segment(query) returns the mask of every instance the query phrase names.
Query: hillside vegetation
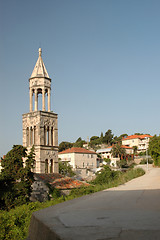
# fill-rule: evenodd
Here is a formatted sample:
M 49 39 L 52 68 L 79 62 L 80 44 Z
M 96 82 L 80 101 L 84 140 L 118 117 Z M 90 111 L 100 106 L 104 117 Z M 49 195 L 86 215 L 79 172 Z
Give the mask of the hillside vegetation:
M 118 172 L 113 172 L 107 165 L 102 172 L 97 174 L 96 178 L 89 187 L 84 187 L 77 189 L 72 190 L 70 195 L 65 197 L 55 194 L 55 199 L 51 201 L 47 201 L 43 203 L 37 202 L 27 203 L 20 206 L 14 208 L 9 211 L 0 211 L 0 240 L 24 240 L 27 236 L 29 226 L 32 213 L 35 211 L 63 202 L 69 200 L 85 195 L 100 191 L 108 188 L 115 187 L 128 181 L 132 179 L 140 176 L 144 174 L 144 170 L 139 168 L 135 169 L 131 169 L 124 173 Z

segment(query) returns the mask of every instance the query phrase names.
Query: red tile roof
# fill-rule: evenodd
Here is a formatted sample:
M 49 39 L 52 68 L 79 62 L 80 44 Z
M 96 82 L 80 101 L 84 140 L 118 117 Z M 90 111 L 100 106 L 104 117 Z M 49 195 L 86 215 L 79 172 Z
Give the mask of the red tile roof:
M 87 186 L 91 185 L 85 182 L 80 181 L 69 177 L 65 177 L 60 174 L 56 173 L 50 174 L 39 174 L 35 173 L 34 176 L 35 176 L 42 181 L 46 182 L 44 183 L 49 183 L 51 186 L 62 190 L 63 189 L 69 189 L 78 188 L 82 186 Z
M 83 186 L 87 186 L 91 185 L 85 182 L 82 182 L 78 180 L 73 179 L 69 177 L 63 177 L 65 178 L 55 180 L 53 183 L 51 183 L 52 186 L 58 189 L 69 189 L 78 188 Z
M 150 138 L 153 136 L 146 134 L 142 134 L 144 135 L 131 135 L 123 138 L 122 141 L 126 140 L 135 139 L 140 138 L 138 139 L 143 139 L 147 137 L 147 138 L 150 137 Z
M 96 152 L 87 150 L 87 149 L 75 147 L 74 147 L 67 149 L 61 152 L 59 152 L 59 154 L 74 153 L 90 154 L 96 154 Z

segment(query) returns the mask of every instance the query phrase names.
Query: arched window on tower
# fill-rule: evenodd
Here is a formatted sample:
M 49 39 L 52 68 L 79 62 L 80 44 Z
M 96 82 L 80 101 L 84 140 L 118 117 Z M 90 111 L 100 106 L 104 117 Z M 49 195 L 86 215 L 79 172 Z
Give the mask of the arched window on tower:
M 33 128 L 31 126 L 30 131 L 30 145 L 33 145 Z
M 46 136 L 47 138 L 46 141 L 47 139 L 46 144 L 47 145 L 49 145 L 49 127 L 47 127 L 47 136 Z
M 45 108 L 47 112 L 48 106 L 48 90 L 46 88 L 45 93 Z
M 29 146 L 29 127 L 27 127 L 26 132 L 26 145 Z
M 48 173 L 48 159 L 46 159 L 45 162 L 45 173 Z
M 53 146 L 53 126 L 51 129 L 51 146 Z
M 37 93 L 38 97 L 37 95 L 38 99 L 38 110 L 42 111 L 42 89 L 40 88 L 38 88 Z
M 34 126 L 33 139 L 33 143 L 35 146 L 36 142 L 36 126 Z
M 44 145 L 46 145 L 46 129 L 44 125 Z
M 35 111 L 35 91 L 36 90 L 32 89 L 32 110 Z
M 50 162 L 50 173 L 53 173 L 53 159 L 51 159 Z

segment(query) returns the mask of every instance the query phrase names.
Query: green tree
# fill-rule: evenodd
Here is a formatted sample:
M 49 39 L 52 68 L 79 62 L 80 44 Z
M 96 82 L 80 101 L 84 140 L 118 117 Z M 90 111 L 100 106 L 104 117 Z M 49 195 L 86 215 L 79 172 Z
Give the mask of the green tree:
M 122 141 L 122 138 L 129 136 L 126 134 L 121 134 L 118 138 L 116 135 L 113 139 L 113 141 L 116 145 L 116 143 L 120 143 L 121 145 Z
M 76 144 L 77 142 L 81 142 L 82 140 L 82 138 L 80 137 L 76 140 Z
M 73 145 L 73 147 L 78 147 L 82 148 L 83 147 L 83 143 L 84 145 L 86 142 L 84 139 L 83 141 L 81 137 L 79 137 Z
M 134 135 L 145 135 L 142 133 L 134 133 Z
M 100 144 L 100 138 L 97 136 L 92 136 L 90 139 L 90 141 L 89 146 L 93 148 L 97 147 L 95 146 L 98 145 Z
M 114 134 L 112 134 L 112 130 L 109 129 L 105 134 L 105 136 L 103 138 L 103 143 L 105 143 L 109 145 L 111 145 L 113 141 L 113 138 Z
M 62 162 L 59 158 L 59 173 L 65 176 L 66 176 L 66 175 L 71 177 L 75 175 L 75 174 L 72 169 L 70 165 L 68 165 L 70 164 L 66 162 Z
M 73 143 L 63 141 L 63 143 L 62 141 L 59 145 L 59 152 L 63 151 L 69 148 L 73 147 Z
M 156 166 L 159 166 L 160 168 L 160 136 L 155 136 L 157 135 L 153 136 L 154 137 L 150 139 L 149 144 L 149 153 L 151 156 L 154 162 L 155 167 Z
M 90 139 L 90 141 L 94 141 L 99 139 L 99 137 L 97 136 L 92 136 Z
M 113 156 L 113 157 L 117 157 L 121 159 L 121 157 L 125 157 L 126 156 L 126 152 L 124 148 L 121 148 L 123 147 L 119 144 L 115 144 L 112 148 L 111 152 Z
M 77 142 L 73 144 L 73 147 L 78 147 L 82 148 L 83 146 L 83 144 L 87 143 L 83 140 L 78 142 Z
M 34 180 L 33 174 L 31 171 L 34 165 L 34 148 L 33 146 L 29 154 L 27 156 L 27 149 L 24 147 L 20 145 L 14 145 L 12 149 L 7 153 L 5 158 L 1 160 L 2 167 L 2 171 L 0 175 L 0 205 L 1 203 L 0 209 L 4 209 L 8 210 L 17 205 L 20 205 L 25 203 L 29 201 L 30 196 L 31 192 L 32 191 L 31 186 Z M 23 160 L 25 158 L 26 158 L 26 163 L 24 167 Z
M 103 139 L 103 132 L 101 132 L 100 138 Z

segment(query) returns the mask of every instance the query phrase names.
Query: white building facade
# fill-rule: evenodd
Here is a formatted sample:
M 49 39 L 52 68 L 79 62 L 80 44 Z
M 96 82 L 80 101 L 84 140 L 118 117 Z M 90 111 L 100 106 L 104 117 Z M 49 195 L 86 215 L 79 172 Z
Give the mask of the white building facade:
M 149 146 L 149 142 L 152 137 L 151 135 L 145 134 L 143 135 L 131 135 L 126 137 L 122 139 L 122 145 L 129 146 L 127 147 L 132 147 L 137 146 L 137 152 L 143 152 L 147 150 Z
M 96 152 L 93 152 L 86 149 L 76 147 L 72 147 L 72 148 L 64 150 L 65 151 L 59 152 L 58 156 L 60 160 L 64 162 L 68 162 L 72 167 L 73 169 L 82 168 L 94 169 L 97 168 L 97 156 Z

